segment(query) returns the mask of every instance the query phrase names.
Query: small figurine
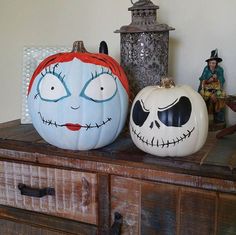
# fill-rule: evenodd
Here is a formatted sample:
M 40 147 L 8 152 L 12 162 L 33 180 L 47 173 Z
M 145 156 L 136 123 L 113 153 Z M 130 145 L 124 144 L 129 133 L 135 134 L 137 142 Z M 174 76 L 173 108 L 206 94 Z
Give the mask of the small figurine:
M 206 103 L 208 110 L 210 125 L 209 130 L 217 130 L 225 128 L 225 99 L 226 95 L 223 90 L 223 86 L 225 82 L 224 73 L 224 69 L 217 64 L 223 60 L 218 57 L 218 50 L 216 49 L 211 51 L 211 55 L 209 59 L 206 60 L 207 66 L 205 67 L 201 76 L 199 79 L 200 81 L 200 85 L 198 90 L 204 99 Z

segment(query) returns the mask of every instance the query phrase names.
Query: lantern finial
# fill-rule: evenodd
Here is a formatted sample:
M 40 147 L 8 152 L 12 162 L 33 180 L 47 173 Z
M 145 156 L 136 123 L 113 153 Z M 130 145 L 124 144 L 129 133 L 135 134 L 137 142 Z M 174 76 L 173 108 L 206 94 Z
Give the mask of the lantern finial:
M 128 25 L 123 26 L 118 30 L 114 31 L 117 33 L 133 33 L 152 32 L 166 32 L 175 29 L 165 24 L 159 24 L 157 21 L 157 9 L 159 9 L 159 6 L 155 5 L 151 0 L 140 0 L 134 3 L 133 0 L 130 2 L 134 5 L 127 9 L 132 12 L 132 22 Z
M 145 5 L 149 3 L 153 3 L 149 0 L 140 0 L 134 3 L 133 0 L 131 0 L 131 2 L 132 4 L 137 6 L 141 6 Z

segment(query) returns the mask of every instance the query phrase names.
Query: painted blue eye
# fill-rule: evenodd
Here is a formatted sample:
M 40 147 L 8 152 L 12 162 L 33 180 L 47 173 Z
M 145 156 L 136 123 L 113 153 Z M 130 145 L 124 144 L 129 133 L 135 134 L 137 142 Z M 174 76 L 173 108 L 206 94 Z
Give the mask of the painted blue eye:
M 86 84 L 84 88 L 81 93 L 81 96 L 86 98 L 95 102 L 102 102 L 107 101 L 113 98 L 116 93 L 117 89 L 117 85 L 115 80 L 113 76 L 111 74 L 107 73 L 102 73 L 96 77 L 89 80 Z
M 40 80 L 38 86 L 38 92 L 41 99 L 45 101 L 49 101 L 56 102 L 60 100 L 69 96 L 70 94 L 70 93 L 66 86 L 60 78 L 54 74 L 50 73 L 46 73 Z

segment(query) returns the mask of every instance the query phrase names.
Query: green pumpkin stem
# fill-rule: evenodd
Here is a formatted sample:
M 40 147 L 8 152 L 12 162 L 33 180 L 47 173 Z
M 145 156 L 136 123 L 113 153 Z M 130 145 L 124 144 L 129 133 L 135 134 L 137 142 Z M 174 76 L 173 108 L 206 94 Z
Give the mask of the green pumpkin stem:
M 175 83 L 174 83 L 173 79 L 167 77 L 163 77 L 162 79 L 161 77 L 160 86 L 160 87 L 165 88 L 170 88 L 175 87 Z
M 85 49 L 83 41 L 75 41 L 73 44 L 72 52 L 75 52 L 86 53 L 89 52 Z

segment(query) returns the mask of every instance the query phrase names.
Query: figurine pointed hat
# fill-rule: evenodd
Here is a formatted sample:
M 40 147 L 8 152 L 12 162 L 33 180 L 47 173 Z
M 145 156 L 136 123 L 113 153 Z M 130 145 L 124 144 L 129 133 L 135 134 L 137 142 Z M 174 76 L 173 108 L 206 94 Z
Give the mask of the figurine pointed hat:
M 222 59 L 218 57 L 218 49 L 213 50 L 211 51 L 211 55 L 209 59 L 206 60 L 206 62 L 208 62 L 212 60 L 216 60 L 218 63 L 222 61 Z

